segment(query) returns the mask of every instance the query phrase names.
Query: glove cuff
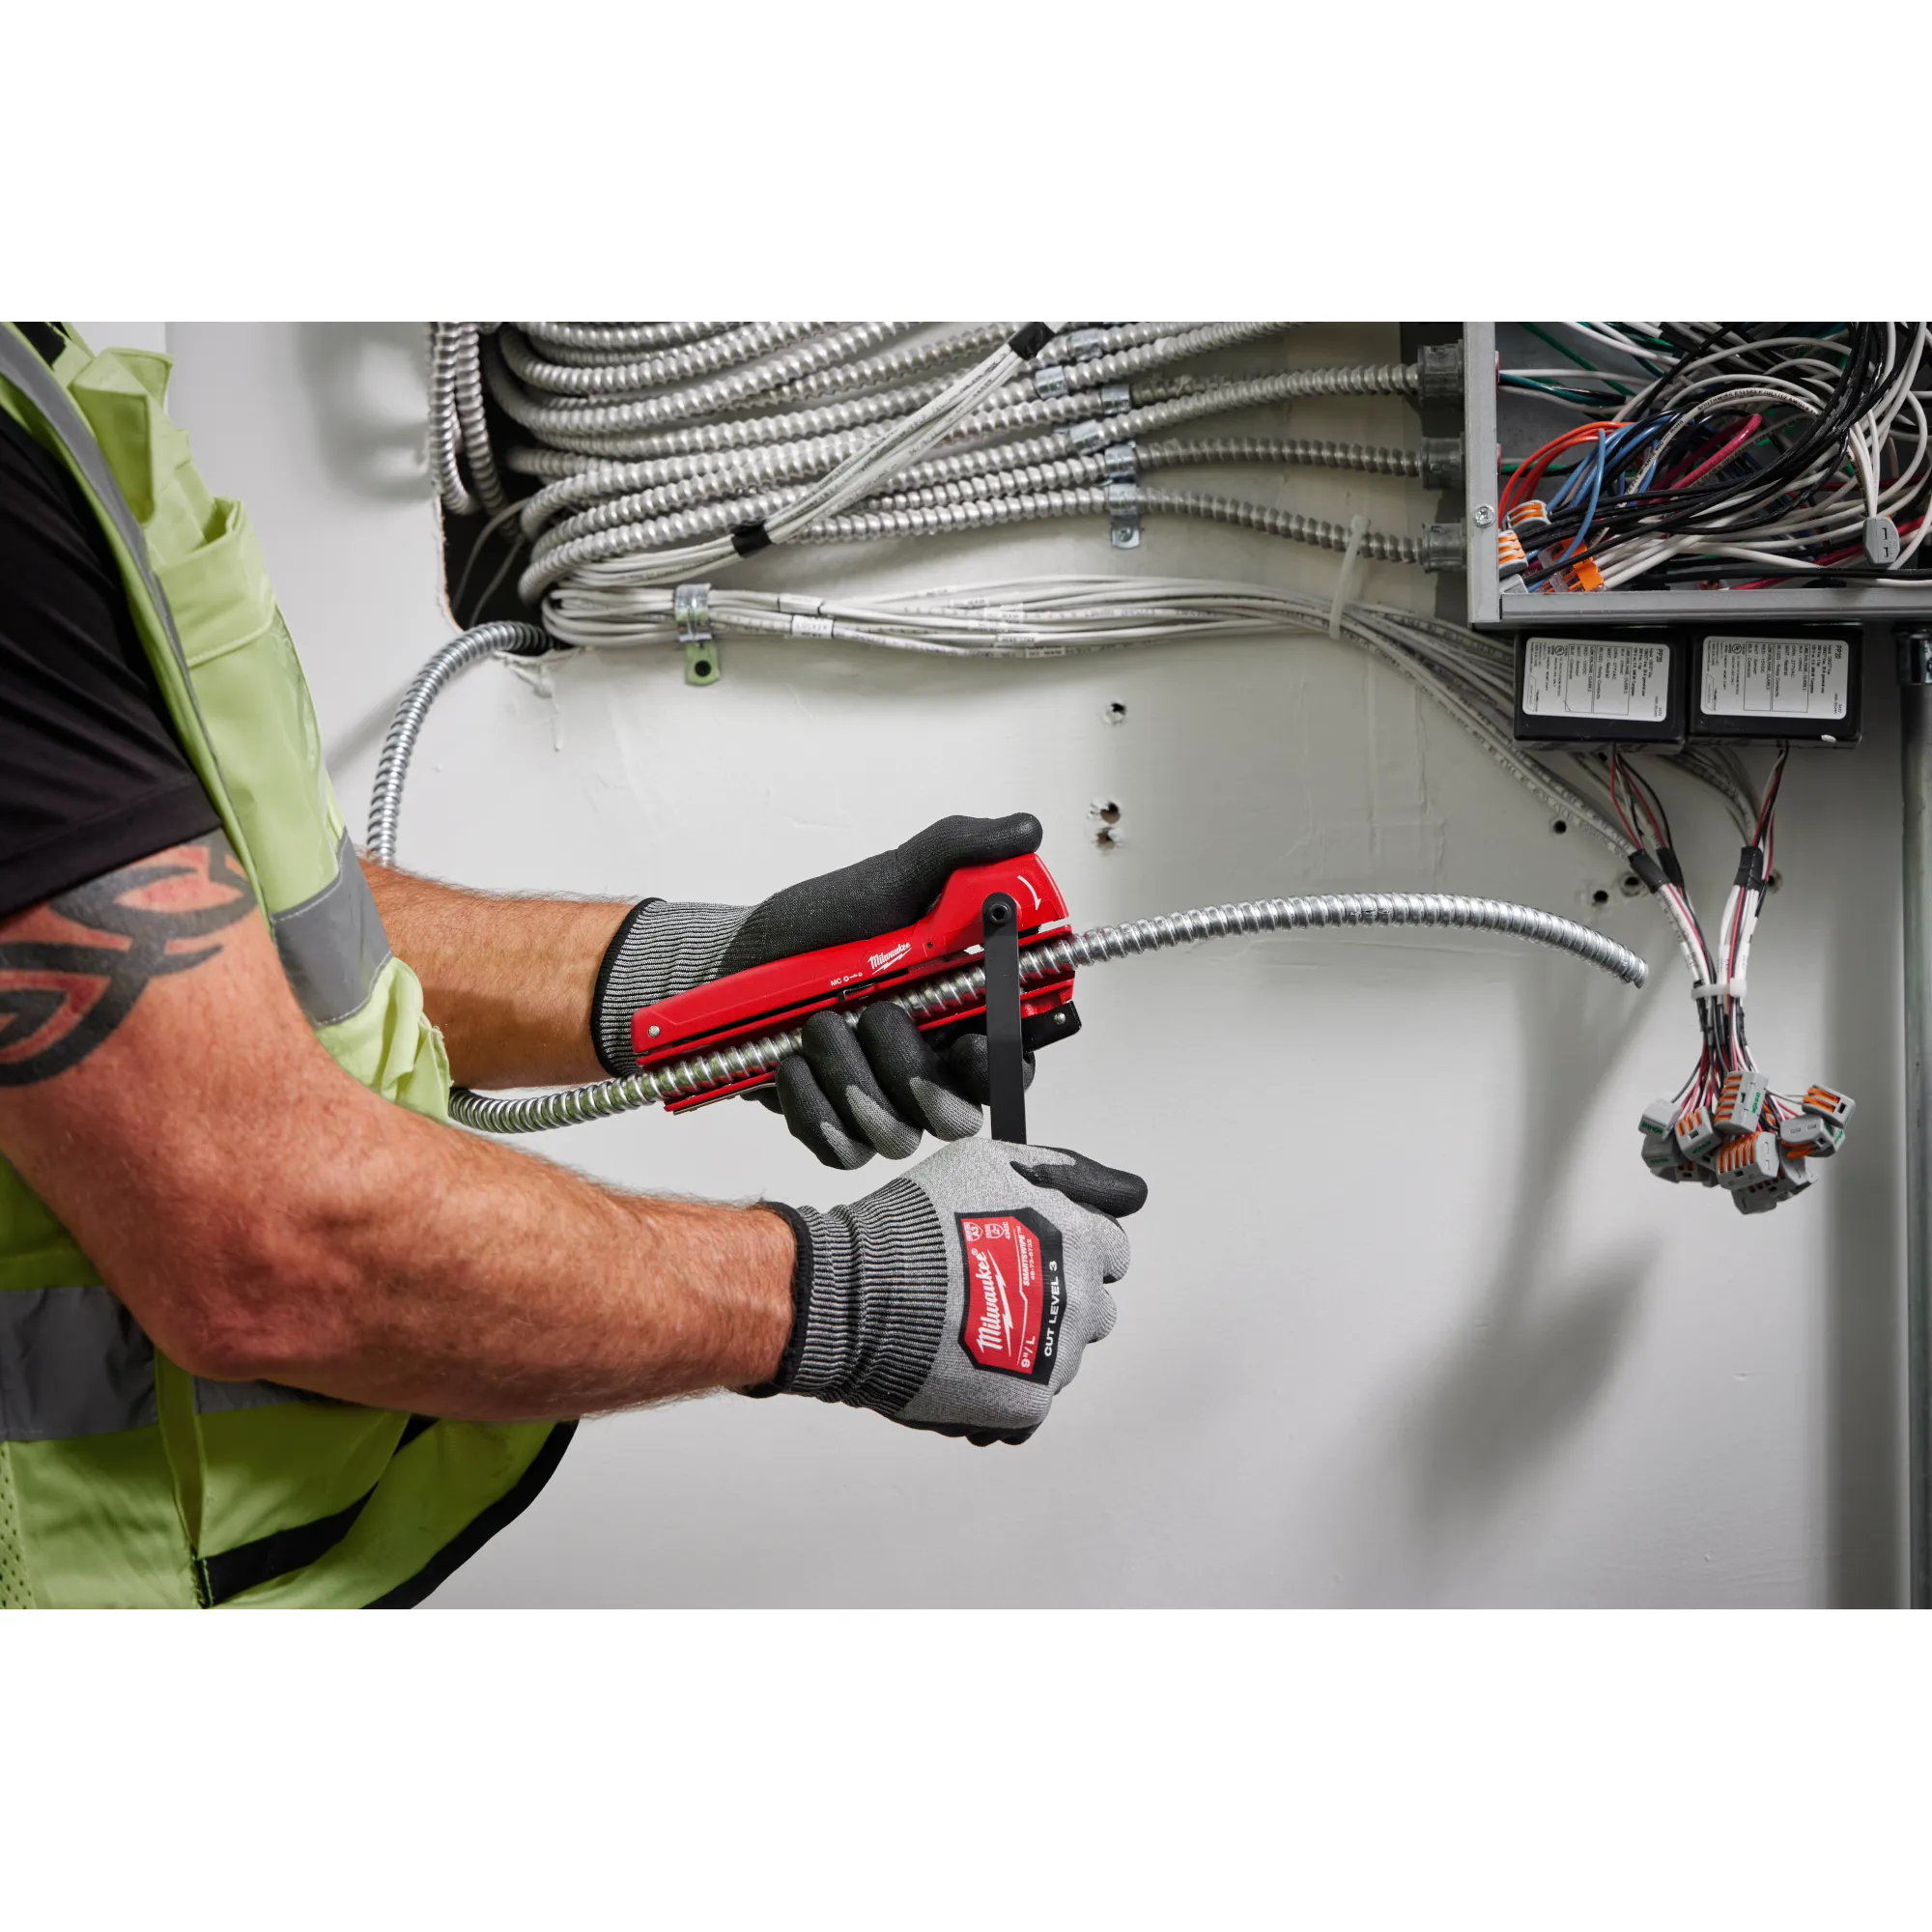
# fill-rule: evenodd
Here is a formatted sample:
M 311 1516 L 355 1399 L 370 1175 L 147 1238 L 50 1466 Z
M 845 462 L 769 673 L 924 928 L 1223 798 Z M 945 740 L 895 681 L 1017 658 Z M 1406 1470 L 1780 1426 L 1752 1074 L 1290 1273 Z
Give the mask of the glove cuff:
M 794 1238 L 794 1265 L 791 1282 L 792 1322 L 786 1345 L 771 1380 L 739 1391 L 748 1397 L 762 1398 L 792 1391 L 808 1324 L 813 1270 L 813 1240 L 808 1216 L 815 1210 L 801 1210 L 775 1201 L 759 1200 L 754 1208 L 778 1216 L 788 1224 Z
M 774 1382 L 751 1393 L 789 1392 L 895 1414 L 909 1404 L 929 1376 L 944 1331 L 948 1288 L 947 1252 L 937 1215 L 923 1189 L 903 1178 L 851 1207 L 823 1211 L 764 1203 L 792 1225 L 798 1251 L 793 1279 L 794 1327 Z
M 637 1070 L 630 1025 L 636 1010 L 715 978 L 724 954 L 747 915 L 746 907 L 676 902 L 647 897 L 631 910 L 607 948 L 594 984 L 590 1020 L 591 1041 L 601 1063 L 613 1077 L 625 1077 Z

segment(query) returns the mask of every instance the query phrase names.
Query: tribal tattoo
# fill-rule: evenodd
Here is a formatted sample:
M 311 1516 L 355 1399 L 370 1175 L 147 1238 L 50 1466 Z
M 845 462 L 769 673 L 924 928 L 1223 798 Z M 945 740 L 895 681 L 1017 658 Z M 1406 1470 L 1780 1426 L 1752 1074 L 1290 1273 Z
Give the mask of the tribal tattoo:
M 151 981 L 199 966 L 224 950 L 215 935 L 243 918 L 256 905 L 252 889 L 224 835 L 218 830 L 87 882 L 9 923 L 0 934 L 0 1086 L 26 1086 L 55 1076 L 84 1060 L 122 1024 Z

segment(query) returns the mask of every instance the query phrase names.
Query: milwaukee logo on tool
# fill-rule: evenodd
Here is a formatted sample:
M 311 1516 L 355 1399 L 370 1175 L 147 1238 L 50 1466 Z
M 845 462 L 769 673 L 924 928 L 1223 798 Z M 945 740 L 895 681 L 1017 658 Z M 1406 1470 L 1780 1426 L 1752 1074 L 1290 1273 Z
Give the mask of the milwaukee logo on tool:
M 903 941 L 890 950 L 870 955 L 868 963 L 869 971 L 875 974 L 886 970 L 908 956 L 912 950 L 911 941 Z
M 957 1217 L 964 1266 L 965 1304 L 960 1340 L 979 1367 L 1040 1382 L 1050 1378 L 1065 1298 L 1060 1231 L 1027 1209 L 1008 1215 Z

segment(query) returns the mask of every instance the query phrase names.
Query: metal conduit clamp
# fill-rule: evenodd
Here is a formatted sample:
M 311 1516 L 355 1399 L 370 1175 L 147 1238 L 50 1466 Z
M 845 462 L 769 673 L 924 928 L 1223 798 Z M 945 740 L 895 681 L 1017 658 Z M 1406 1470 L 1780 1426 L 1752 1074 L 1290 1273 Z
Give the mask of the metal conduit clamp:
M 680 584 L 674 590 L 673 610 L 679 639 L 684 647 L 686 660 L 685 681 L 690 685 L 709 685 L 718 681 L 722 673 L 721 655 L 711 629 L 708 599 L 710 587 L 709 583 Z
M 1137 451 L 1132 440 L 1108 444 L 1102 451 L 1110 522 L 1110 539 L 1114 549 L 1138 549 L 1141 539 L 1141 500 L 1137 470 Z

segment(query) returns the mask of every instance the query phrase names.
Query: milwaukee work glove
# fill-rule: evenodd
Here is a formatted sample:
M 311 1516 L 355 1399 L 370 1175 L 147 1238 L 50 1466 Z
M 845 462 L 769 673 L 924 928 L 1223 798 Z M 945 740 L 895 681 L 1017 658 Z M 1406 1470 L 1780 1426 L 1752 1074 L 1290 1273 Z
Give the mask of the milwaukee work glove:
M 796 1242 L 793 1328 L 775 1380 L 749 1394 L 793 1393 L 871 1408 L 901 1424 L 966 1437 L 977 1444 L 1024 1442 L 1043 1421 L 1055 1395 L 1075 1378 L 1084 1348 L 1111 1332 L 1117 1310 L 1106 1287 L 1128 1272 L 1130 1245 L 1117 1218 L 1139 1210 L 1148 1196 L 1143 1179 L 1061 1150 L 976 1140 L 943 1149 L 868 1197 L 828 1211 L 764 1204 L 791 1223 Z
M 1043 837 L 1037 819 L 1023 812 L 996 820 L 953 816 L 937 822 L 895 849 L 781 892 L 753 907 L 643 900 L 626 919 L 605 953 L 593 996 L 591 1029 L 599 1058 L 614 1077 L 636 1071 L 630 1022 L 636 1010 L 701 983 L 772 961 L 900 929 L 928 912 L 953 871 L 1035 852 Z M 804 1026 L 801 1051 L 779 1063 L 776 1085 L 748 1095 L 782 1114 L 791 1132 L 829 1167 L 856 1169 L 878 1153 L 899 1160 L 915 1152 L 925 1130 L 948 1142 L 977 1134 L 989 1094 L 984 1032 L 968 1032 L 938 1052 L 902 1009 L 883 1002 L 865 1010 L 856 1030 L 837 1011 L 814 1014 Z

